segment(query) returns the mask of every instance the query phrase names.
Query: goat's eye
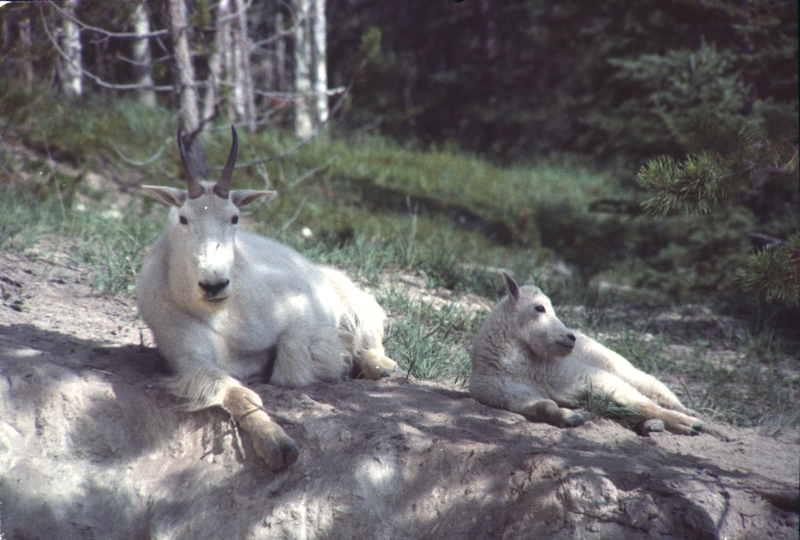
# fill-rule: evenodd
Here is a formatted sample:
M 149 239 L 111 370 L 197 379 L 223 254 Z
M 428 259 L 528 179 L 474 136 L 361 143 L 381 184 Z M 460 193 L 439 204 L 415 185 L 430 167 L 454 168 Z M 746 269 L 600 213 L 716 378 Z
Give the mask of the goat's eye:
M 187 225 L 188 225 L 188 221 L 186 217 L 182 215 L 180 217 L 179 215 L 179 220 L 180 224 Z
M 239 216 L 238 215 L 234 215 L 231 219 L 231 223 L 234 224 L 238 224 L 239 220 Z
M 539 305 L 535 307 L 535 310 L 540 313 L 544 313 L 546 312 L 546 308 L 543 306 Z

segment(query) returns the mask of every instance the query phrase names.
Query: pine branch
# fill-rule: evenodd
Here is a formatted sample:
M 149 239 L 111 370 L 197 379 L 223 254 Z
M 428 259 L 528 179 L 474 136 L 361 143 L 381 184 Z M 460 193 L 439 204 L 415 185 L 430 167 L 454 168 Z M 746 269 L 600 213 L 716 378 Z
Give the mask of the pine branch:
M 751 256 L 746 267 L 738 271 L 738 281 L 744 290 L 759 296 L 764 293 L 767 301 L 787 302 L 797 304 L 800 297 L 800 234 L 796 233 L 790 237 L 786 243 L 776 248 L 762 251 Z
M 639 183 L 642 187 L 655 193 L 653 197 L 646 200 L 643 204 L 644 209 L 651 214 L 664 216 L 676 211 L 704 214 L 708 213 L 722 202 L 731 198 L 738 192 L 741 177 L 749 172 L 747 169 L 731 171 L 720 156 L 703 152 L 699 155 L 689 156 L 681 163 L 668 156 L 649 161 L 639 172 L 637 176 Z

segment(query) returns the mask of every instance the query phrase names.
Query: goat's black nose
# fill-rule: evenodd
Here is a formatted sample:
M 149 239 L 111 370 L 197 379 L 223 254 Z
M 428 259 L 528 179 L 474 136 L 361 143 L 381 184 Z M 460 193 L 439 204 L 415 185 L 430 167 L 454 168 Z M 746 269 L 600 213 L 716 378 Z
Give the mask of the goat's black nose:
M 576 336 L 571 332 L 570 331 L 567 335 L 567 338 L 571 340 L 572 342 L 576 342 Z
M 207 296 L 211 297 L 215 296 L 229 285 L 230 280 L 222 280 L 215 283 L 208 283 L 200 282 L 198 283 L 201 288 L 206 294 Z

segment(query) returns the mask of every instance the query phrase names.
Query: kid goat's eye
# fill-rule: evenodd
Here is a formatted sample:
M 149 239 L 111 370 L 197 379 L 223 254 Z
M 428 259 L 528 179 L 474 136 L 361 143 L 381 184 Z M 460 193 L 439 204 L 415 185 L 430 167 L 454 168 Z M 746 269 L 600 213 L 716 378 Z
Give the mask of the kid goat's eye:
M 543 306 L 540 305 L 535 307 L 535 310 L 540 313 L 544 313 L 546 312 L 546 308 Z
M 180 217 L 179 215 L 179 220 L 180 224 L 187 225 L 188 223 L 188 221 L 185 216 L 181 215 Z
M 235 215 L 231 218 L 231 223 L 234 224 L 238 224 L 239 220 L 239 216 Z

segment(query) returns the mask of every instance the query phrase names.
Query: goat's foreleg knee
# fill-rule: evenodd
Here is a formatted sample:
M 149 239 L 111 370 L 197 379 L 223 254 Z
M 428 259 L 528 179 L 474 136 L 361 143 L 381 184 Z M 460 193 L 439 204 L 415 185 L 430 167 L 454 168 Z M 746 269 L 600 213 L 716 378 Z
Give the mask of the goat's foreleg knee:
M 297 446 L 278 424 L 271 420 L 262 408 L 262 401 L 256 392 L 242 386 L 229 388 L 222 405 L 234 418 L 244 430 L 250 434 L 256 452 L 267 464 L 271 470 L 277 471 L 295 462 L 299 453 Z
M 548 399 L 541 399 L 526 406 L 519 412 L 533 420 L 543 422 L 559 427 L 575 427 L 585 423 L 585 418 L 579 413 L 573 410 L 559 406 L 555 401 Z

